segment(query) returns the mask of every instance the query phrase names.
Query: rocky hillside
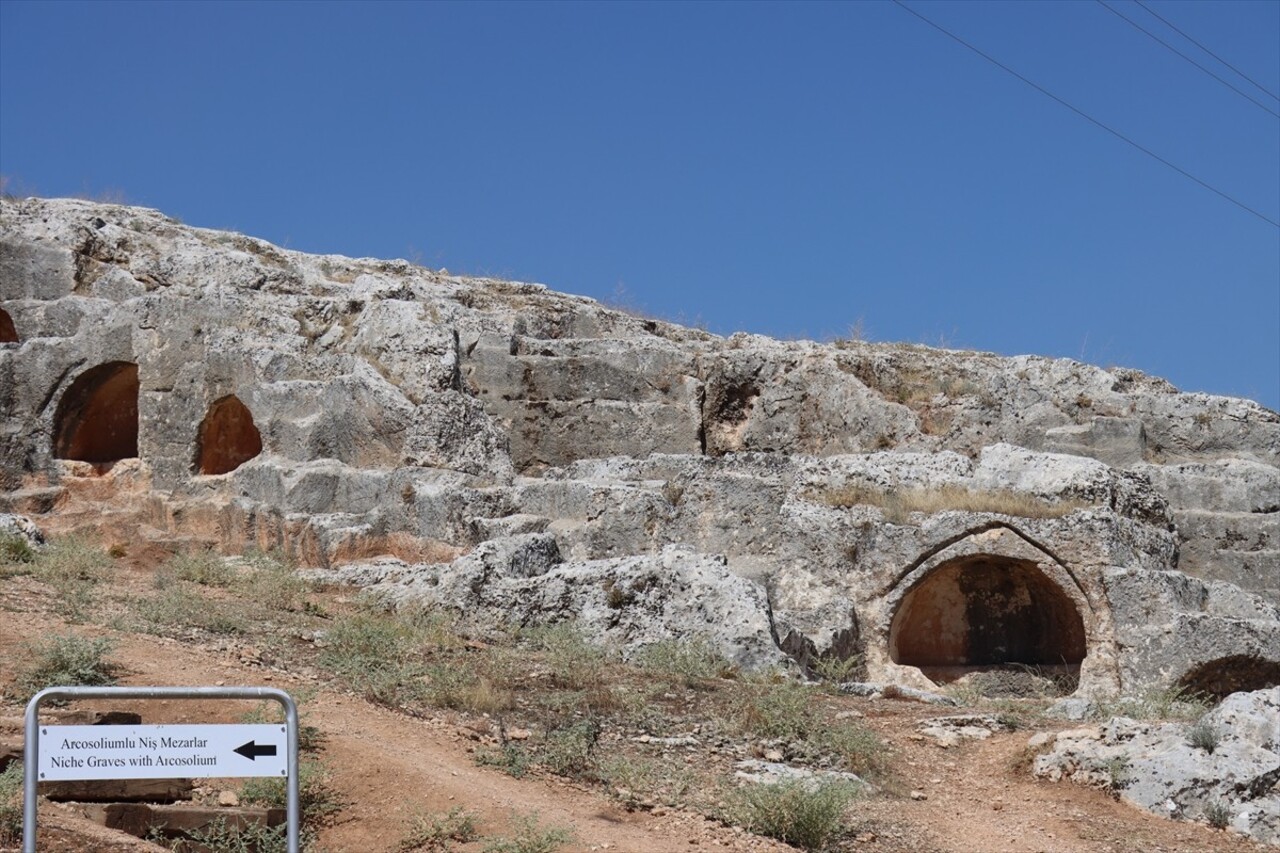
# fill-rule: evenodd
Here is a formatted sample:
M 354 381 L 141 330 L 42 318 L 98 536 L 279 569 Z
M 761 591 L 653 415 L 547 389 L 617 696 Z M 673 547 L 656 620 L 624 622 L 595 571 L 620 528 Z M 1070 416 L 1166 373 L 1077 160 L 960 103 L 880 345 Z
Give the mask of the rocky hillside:
M 242 235 L 187 227 L 151 210 L 68 200 L 3 200 L 0 215 L 0 507 L 56 529 L 92 526 L 103 538 L 206 542 L 228 552 L 279 546 L 313 565 L 382 589 L 391 600 L 429 600 L 527 622 L 572 618 L 630 650 L 673 635 L 702 635 L 743 664 L 857 660 L 865 678 L 928 688 L 988 670 L 1028 669 L 1087 695 L 1177 684 L 1218 694 L 1275 686 L 1280 660 L 1280 415 L 1247 400 L 1184 393 L 1143 373 L 1060 360 L 858 342 L 785 342 L 743 334 L 722 338 L 523 283 L 453 276 L 398 261 L 303 255 Z

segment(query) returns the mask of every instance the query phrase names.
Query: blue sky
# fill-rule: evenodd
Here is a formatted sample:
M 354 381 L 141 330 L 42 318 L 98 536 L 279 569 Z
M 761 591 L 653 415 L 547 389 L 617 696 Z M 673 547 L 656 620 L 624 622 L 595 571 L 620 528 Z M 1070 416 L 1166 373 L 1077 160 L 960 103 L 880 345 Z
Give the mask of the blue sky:
M 1110 136 L 885 0 L 842 4 L 36 3 L 0 1 L 0 169 L 11 193 L 122 197 L 201 226 L 237 229 L 299 250 L 414 259 L 428 266 L 535 281 L 727 333 L 738 330 L 821 339 L 844 334 L 859 321 L 866 337 L 1016 353 L 1038 353 L 1134 367 L 1166 377 L 1183 389 L 1249 396 L 1280 409 L 1280 231 Z M 1079 108 L 1273 220 L 1280 220 L 1280 120 L 1210 78 L 1094 2 L 905 2 Z M 1143 2 L 1274 93 L 1280 94 L 1280 2 Z M 1107 1 L 1277 112 L 1280 105 L 1181 38 L 1131 0 Z

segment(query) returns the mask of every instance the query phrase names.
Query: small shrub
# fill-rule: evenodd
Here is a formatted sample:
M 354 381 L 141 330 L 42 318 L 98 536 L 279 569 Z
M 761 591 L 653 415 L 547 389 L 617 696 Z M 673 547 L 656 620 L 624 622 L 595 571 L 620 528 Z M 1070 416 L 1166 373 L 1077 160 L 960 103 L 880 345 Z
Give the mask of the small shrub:
M 545 743 L 540 752 L 541 763 L 544 768 L 557 775 L 573 777 L 578 776 L 592 769 L 594 764 L 593 755 L 601 730 L 600 725 L 593 719 L 587 719 L 548 733 Z
M 293 564 L 278 553 L 265 554 L 254 552 L 244 557 L 244 563 L 249 570 L 247 581 L 247 595 L 254 600 L 259 601 L 274 609 L 290 612 L 306 612 L 310 603 L 306 597 L 315 589 L 311 582 L 297 575 Z
M 823 850 L 843 831 L 843 814 L 856 794 L 856 788 L 850 784 L 832 782 L 815 785 L 794 781 L 775 784 L 753 785 L 738 791 L 729 810 L 729 819 L 751 831 L 811 851 Z
M 1211 827 L 1221 830 L 1227 828 L 1230 824 L 1232 815 L 1229 806 L 1220 800 L 1206 804 L 1204 811 L 1204 815 L 1206 820 Z
M 1202 749 L 1209 753 L 1213 753 L 1221 741 L 1221 733 L 1217 727 L 1202 718 L 1187 729 L 1187 743 L 1194 748 Z
M 93 587 L 108 576 L 113 563 L 104 550 L 83 539 L 76 537 L 67 537 L 54 541 L 39 553 L 32 564 L 36 578 L 53 587 L 57 593 L 61 611 L 70 621 L 85 622 L 94 602 Z
M 191 850 L 207 851 L 207 853 L 287 853 L 287 827 L 283 825 L 271 827 L 258 823 L 249 823 L 242 828 L 229 824 L 221 817 L 204 826 L 186 833 L 183 839 L 171 842 L 158 829 L 147 836 L 147 840 L 181 853 Z M 304 849 L 308 849 L 309 845 L 304 845 Z
M 475 816 L 457 806 L 444 814 L 419 815 L 414 818 L 409 830 L 396 847 L 398 853 L 411 853 L 411 851 L 428 851 L 432 853 L 446 853 L 451 850 L 453 842 L 466 843 L 477 840 L 479 836 Z
M 1116 716 L 1124 716 L 1140 720 L 1196 720 L 1209 710 L 1211 704 L 1205 698 L 1178 686 L 1150 690 L 1138 696 L 1119 698 L 1096 703 L 1092 716 L 1096 719 L 1106 719 Z
M 358 613 L 338 622 L 324 637 L 325 646 L 318 663 L 332 671 L 350 687 L 372 701 L 392 707 L 397 707 L 420 698 L 424 692 L 423 677 L 427 671 L 414 657 L 420 639 L 412 626 L 391 614 Z
M 303 821 L 311 825 L 319 824 L 331 815 L 341 810 L 343 804 L 330 784 L 330 776 L 326 767 L 319 760 L 301 760 L 299 768 L 299 798 Z M 243 802 L 274 808 L 287 808 L 287 780 L 279 777 L 260 777 L 248 779 L 243 785 L 240 796 Z
M 834 684 L 840 684 L 855 680 L 857 675 L 863 671 L 863 659 L 861 655 L 854 655 L 843 659 L 835 657 L 822 657 L 812 662 L 811 668 L 814 675 L 822 681 Z
M 605 759 L 600 764 L 597 771 L 601 779 L 608 786 L 609 793 L 631 809 L 639 808 L 646 802 L 651 805 L 658 800 L 671 805 L 688 805 L 686 798 L 699 782 L 696 773 L 684 766 L 673 762 L 632 757 L 624 754 Z
M 483 848 L 483 853 L 552 853 L 572 841 L 573 834 L 569 829 L 562 827 L 540 828 L 536 814 L 525 815 L 515 819 L 515 833 L 512 837 L 495 839 Z
M 142 621 L 140 629 L 147 633 L 159 636 L 176 636 L 181 634 L 183 629 L 193 629 L 221 635 L 244 633 L 247 629 L 246 621 L 231 605 L 207 599 L 192 593 L 192 588 L 179 585 L 166 583 L 155 597 L 135 599 L 132 603 L 132 610 Z M 162 576 L 157 572 L 156 581 Z
M 36 561 L 37 553 L 24 537 L 10 534 L 0 534 L 0 566 L 9 567 L 24 567 Z
M 177 554 L 165 562 L 167 566 L 177 578 L 205 586 L 220 587 L 228 587 L 236 580 L 237 574 L 235 569 L 214 552 L 206 551 L 190 554 Z
M 401 611 L 402 615 L 416 626 L 424 645 L 440 652 L 457 651 L 466 647 L 467 639 L 459 628 L 457 614 L 438 610 L 420 610 L 416 612 L 410 611 Z
M 113 646 L 108 639 L 89 639 L 74 635 L 55 636 L 29 647 L 29 663 L 17 673 L 14 686 L 21 700 L 25 702 L 42 689 L 52 686 L 97 686 L 110 685 L 115 682 L 113 666 L 105 659 Z
M 22 808 L 22 792 L 23 768 L 20 762 L 12 762 L 0 775 L 0 846 L 17 845 L 21 838 L 23 821 Z
M 473 757 L 476 765 L 493 767 L 500 770 L 517 779 L 525 777 L 528 773 L 532 764 L 528 750 L 518 743 L 507 742 L 495 749 L 477 750 Z
M 635 656 L 634 663 L 644 670 L 675 677 L 688 687 L 695 687 L 710 679 L 733 676 L 737 668 L 728 660 L 705 638 L 697 637 L 689 640 L 674 639 L 664 640 L 645 647 Z
M 817 723 L 816 714 L 812 707 L 813 695 L 809 689 L 795 682 L 782 682 L 751 693 L 739 704 L 738 717 L 740 725 L 746 732 L 763 737 L 796 740 L 806 740 L 813 732 Z
M 533 647 L 546 653 L 546 661 L 551 670 L 554 681 L 561 686 L 576 690 L 602 687 L 605 680 L 609 658 L 605 650 L 589 642 L 576 624 L 566 622 L 534 629 L 528 635 Z
M 888 748 L 884 741 L 873 731 L 865 727 L 851 723 L 838 723 L 822 729 L 816 740 L 815 745 L 818 749 L 838 756 L 848 768 L 856 773 L 867 775 L 875 775 L 886 770 L 888 762 Z
M 1127 786 L 1131 780 L 1131 760 L 1126 754 L 1119 754 L 1100 761 L 1096 769 L 1105 776 L 1105 787 L 1113 793 L 1117 793 Z
M 426 671 L 427 684 L 423 698 L 432 705 L 483 714 L 493 714 L 513 708 L 515 704 L 514 695 L 464 661 L 460 663 L 447 663 L 429 667 Z
M 55 540 L 39 553 L 36 560 L 37 572 L 41 579 L 56 585 L 60 581 L 77 580 L 95 583 L 106 578 L 112 567 L 111 559 L 103 549 L 82 538 L 72 536 Z

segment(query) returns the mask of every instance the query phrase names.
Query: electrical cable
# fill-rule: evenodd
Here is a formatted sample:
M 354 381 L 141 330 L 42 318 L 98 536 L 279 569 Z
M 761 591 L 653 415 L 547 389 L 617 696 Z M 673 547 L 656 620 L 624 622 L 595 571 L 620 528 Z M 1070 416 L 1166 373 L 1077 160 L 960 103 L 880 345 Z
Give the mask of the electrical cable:
M 1280 119 L 1280 113 L 1241 90 L 1182 52 L 1105 2 L 1105 0 L 1096 0 L 1096 3 L 1195 67 L 1244 98 L 1275 117 Z
M 1275 100 L 1280 101 L 1280 97 L 1227 61 L 1155 11 L 1142 0 L 1133 0 L 1142 8 L 1191 43 Z
M 902 0 L 891 0 L 895 4 L 968 49 L 1110 134 L 1190 180 L 1276 228 L 1280 230 L 1280 223 L 1218 189 L 1095 118 L 1061 98 L 905 4 Z

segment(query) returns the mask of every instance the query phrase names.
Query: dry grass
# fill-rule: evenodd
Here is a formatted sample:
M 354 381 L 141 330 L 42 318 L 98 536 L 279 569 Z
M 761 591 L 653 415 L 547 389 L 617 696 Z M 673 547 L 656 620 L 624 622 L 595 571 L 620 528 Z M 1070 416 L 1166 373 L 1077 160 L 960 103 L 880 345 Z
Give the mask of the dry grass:
M 961 511 L 990 513 L 1029 518 L 1059 518 L 1090 505 L 1086 502 L 1070 499 L 1051 502 L 1036 495 L 1000 490 L 974 490 L 959 486 L 905 488 L 891 492 L 865 485 L 855 484 L 832 488 L 810 494 L 810 499 L 836 507 L 872 506 L 882 510 L 887 521 L 897 524 L 908 524 L 912 513 L 932 514 L 945 511 Z

